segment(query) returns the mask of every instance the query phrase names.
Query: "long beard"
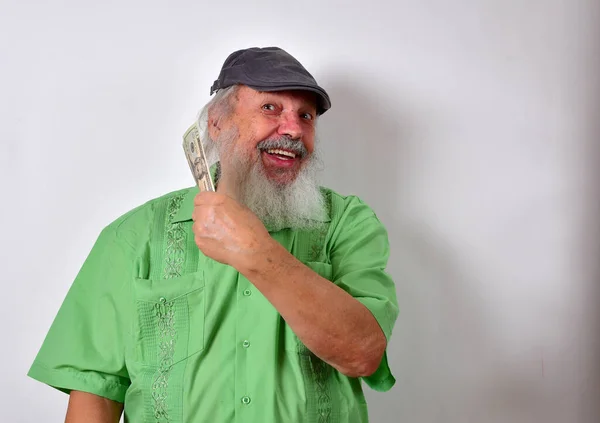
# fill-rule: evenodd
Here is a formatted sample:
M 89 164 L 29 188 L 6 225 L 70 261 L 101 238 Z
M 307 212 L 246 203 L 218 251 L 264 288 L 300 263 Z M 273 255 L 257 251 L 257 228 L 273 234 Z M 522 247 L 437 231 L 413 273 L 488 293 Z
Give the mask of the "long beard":
M 260 159 L 254 162 L 238 185 L 239 201 L 253 211 L 270 230 L 276 231 L 285 228 L 290 228 L 298 230 L 311 230 L 321 225 L 326 215 L 323 195 L 319 188 L 317 177 L 317 173 L 319 169 L 319 159 L 314 154 L 309 156 L 293 182 L 286 184 L 276 184 L 267 177 Z
M 221 169 L 225 172 L 229 172 L 228 176 L 235 180 L 236 192 L 236 199 L 250 209 L 265 225 L 270 231 L 277 231 L 286 228 L 291 228 L 297 230 L 312 230 L 322 225 L 327 213 L 323 196 L 319 187 L 317 175 L 321 167 L 321 161 L 316 151 L 304 158 L 304 162 L 297 176 L 292 182 L 285 184 L 275 183 L 267 177 L 259 150 L 254 157 L 248 157 L 247 153 L 239 151 L 234 148 L 229 148 L 227 162 L 229 169 Z M 289 146 L 289 139 L 282 139 L 263 142 L 271 148 L 277 147 L 280 142 L 280 147 Z

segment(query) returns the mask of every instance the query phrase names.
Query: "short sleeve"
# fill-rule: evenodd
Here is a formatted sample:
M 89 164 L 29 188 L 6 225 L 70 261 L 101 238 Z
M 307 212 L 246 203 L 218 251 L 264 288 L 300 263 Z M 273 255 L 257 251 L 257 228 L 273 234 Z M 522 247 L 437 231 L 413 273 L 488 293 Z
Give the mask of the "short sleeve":
M 119 402 L 124 402 L 125 393 L 130 383 L 125 364 L 125 349 L 124 342 L 127 323 L 124 314 L 130 294 L 130 284 L 132 269 L 131 249 L 127 243 L 119 240 L 115 231 L 109 226 L 100 235 L 72 285 L 56 317 L 28 374 L 32 378 L 42 382 L 67 393 L 73 390 L 88 392 Z
M 363 304 L 374 316 L 389 342 L 393 328 L 399 312 L 394 282 L 386 270 L 389 253 L 389 243 L 386 229 L 371 210 L 362 202 L 357 207 L 350 211 L 346 219 L 342 219 L 339 226 L 336 230 L 337 234 L 330 254 L 333 270 L 333 279 L 335 283 Z M 394 385 L 395 379 L 392 374 L 387 361 L 387 353 L 385 353 L 379 366 L 375 373 L 362 379 L 373 389 L 379 391 L 387 391 Z

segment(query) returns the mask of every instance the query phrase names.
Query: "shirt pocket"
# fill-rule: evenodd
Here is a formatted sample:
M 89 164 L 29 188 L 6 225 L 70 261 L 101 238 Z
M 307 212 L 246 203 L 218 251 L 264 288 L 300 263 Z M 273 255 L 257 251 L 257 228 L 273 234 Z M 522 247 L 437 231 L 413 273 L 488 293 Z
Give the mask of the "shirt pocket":
M 289 326 L 285 322 L 285 349 L 300 354 L 311 354 L 310 350 L 304 345 Z M 333 272 L 331 264 L 323 262 L 314 262 L 305 262 L 303 263 L 322 277 L 328 280 L 331 280 Z
M 136 278 L 134 284 L 135 305 L 136 309 L 134 319 L 133 360 L 147 366 L 163 367 L 172 365 L 202 351 L 204 346 L 205 296 L 205 283 L 203 271 L 175 278 L 155 280 Z

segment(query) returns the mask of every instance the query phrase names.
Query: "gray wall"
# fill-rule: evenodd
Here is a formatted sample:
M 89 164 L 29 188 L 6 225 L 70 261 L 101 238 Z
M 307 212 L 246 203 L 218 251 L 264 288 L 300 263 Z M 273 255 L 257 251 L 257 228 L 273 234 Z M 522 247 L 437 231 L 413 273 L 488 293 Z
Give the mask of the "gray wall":
M 299 58 L 330 92 L 334 107 L 320 121 L 325 183 L 343 193 L 357 194 L 371 204 L 388 228 L 393 251 L 389 269 L 396 279 L 401 312 L 388 353 L 398 384 L 386 395 L 367 391 L 373 422 L 530 422 L 567 423 L 600 421 L 600 327 L 599 302 L 597 157 L 599 133 L 599 60 L 598 2 L 593 0 L 370 1 L 362 6 L 312 0 L 285 3 L 272 1 L 165 2 L 135 0 L 122 2 L 3 0 L 0 6 L 0 144 L 2 244 L 1 248 L 3 305 L 0 309 L 3 422 L 62 421 L 67 397 L 24 376 L 54 316 L 100 229 L 119 215 L 153 197 L 193 184 L 181 148 L 181 134 L 195 118 L 227 53 L 244 46 L 280 45 Z

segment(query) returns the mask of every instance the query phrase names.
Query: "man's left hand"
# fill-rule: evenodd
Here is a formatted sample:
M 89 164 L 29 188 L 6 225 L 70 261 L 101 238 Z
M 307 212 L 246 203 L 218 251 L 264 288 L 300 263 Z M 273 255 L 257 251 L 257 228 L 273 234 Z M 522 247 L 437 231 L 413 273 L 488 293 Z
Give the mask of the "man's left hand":
M 249 264 L 259 255 L 267 252 L 273 241 L 262 222 L 247 208 L 230 197 L 226 195 L 214 192 L 201 192 L 195 197 L 192 217 L 194 221 L 193 230 L 197 246 L 205 255 L 219 262 L 230 265 L 240 271 L 242 267 Z

